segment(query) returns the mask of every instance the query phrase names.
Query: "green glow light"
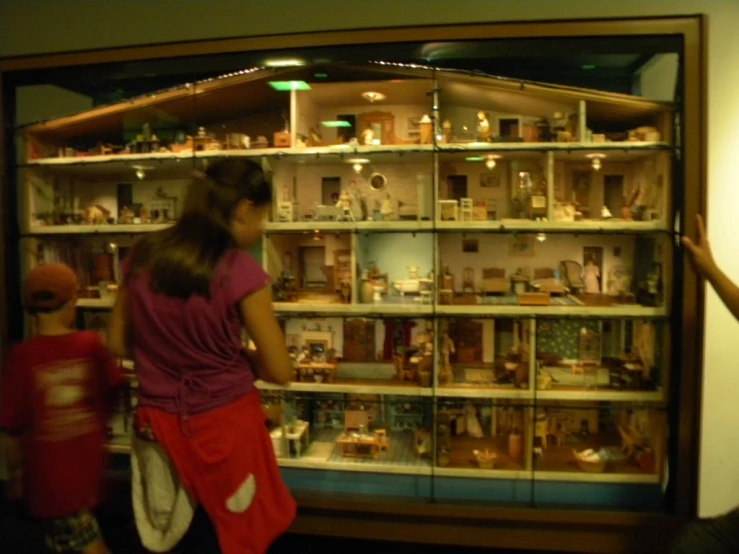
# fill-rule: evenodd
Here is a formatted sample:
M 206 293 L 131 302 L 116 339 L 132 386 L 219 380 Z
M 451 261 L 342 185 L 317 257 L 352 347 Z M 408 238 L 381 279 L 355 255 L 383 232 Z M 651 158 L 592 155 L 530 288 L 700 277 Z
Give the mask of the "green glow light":
M 351 125 L 348 121 L 338 120 L 336 121 L 325 121 L 321 122 L 321 125 L 325 127 L 338 128 L 346 128 L 351 127 Z
M 315 72 L 314 77 L 317 78 L 323 79 L 328 78 L 328 74 L 326 73 L 316 73 Z
M 289 91 L 293 90 L 300 91 L 304 91 L 311 90 L 311 87 L 304 81 L 273 81 L 268 84 L 274 89 L 278 91 Z
M 482 157 L 468 157 L 464 159 L 469 162 L 480 162 L 484 161 L 484 158 Z
M 584 70 L 591 70 L 596 69 L 596 65 L 592 64 L 585 64 L 580 67 Z

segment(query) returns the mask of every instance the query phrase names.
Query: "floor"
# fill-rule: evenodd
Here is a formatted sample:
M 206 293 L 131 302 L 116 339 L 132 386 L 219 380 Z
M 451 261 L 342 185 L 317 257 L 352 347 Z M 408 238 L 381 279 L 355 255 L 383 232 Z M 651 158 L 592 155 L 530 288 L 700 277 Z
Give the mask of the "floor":
M 495 550 L 390 543 L 378 541 L 365 541 L 286 534 L 277 541 L 270 550 L 268 554 L 325 554 L 337 552 L 361 552 L 391 554 L 479 554 L 500 552 Z M 113 554 L 143 554 L 147 552 L 140 544 L 133 520 L 127 483 L 120 483 L 113 490 L 109 501 L 98 513 L 99 521 L 109 547 Z M 19 515 L 18 511 L 3 500 L 0 504 L 0 552 L 11 554 L 44 554 L 43 543 L 38 524 Z M 185 538 L 171 554 L 217 554 L 219 550 L 213 529 L 206 515 L 198 512 Z M 0 498 L 5 499 L 4 483 L 0 480 Z M 543 552 L 529 554 L 554 554 Z

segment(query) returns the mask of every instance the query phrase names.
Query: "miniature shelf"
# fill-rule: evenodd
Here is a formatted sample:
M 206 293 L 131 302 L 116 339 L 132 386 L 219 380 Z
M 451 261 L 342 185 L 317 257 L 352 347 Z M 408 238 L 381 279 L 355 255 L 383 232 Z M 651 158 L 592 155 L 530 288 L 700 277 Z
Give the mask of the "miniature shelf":
M 369 461 L 365 463 L 341 462 L 322 460 L 313 460 L 309 455 L 300 459 L 278 458 L 278 463 L 279 467 L 306 469 L 313 469 L 369 473 L 374 473 L 404 475 L 432 476 L 432 470 L 431 465 L 418 465 L 382 464 Z
M 355 304 L 331 303 L 310 304 L 306 303 L 294 303 L 276 302 L 273 307 L 278 314 L 326 314 L 367 315 L 408 316 L 419 315 L 431 315 L 435 309 L 432 304 L 409 303 Z
M 442 386 L 435 389 L 436 395 L 439 399 L 450 398 L 468 398 L 491 399 L 506 399 L 529 400 L 533 399 L 533 391 L 526 389 L 495 387 L 447 386 Z
M 543 317 L 593 317 L 602 319 L 615 318 L 645 318 L 650 319 L 667 317 L 669 313 L 667 307 L 648 307 L 637 305 L 622 305 L 606 307 L 577 305 L 555 306 L 531 306 L 489 305 L 478 304 L 474 305 L 434 305 L 435 314 L 448 316 L 516 317 L 520 318 Z
M 80 225 L 36 226 L 31 228 L 25 235 L 30 236 L 61 235 L 98 235 L 121 234 L 142 234 L 161 230 L 169 227 L 173 224 L 166 223 L 164 224 L 117 224 L 95 225 Z
M 448 305 L 411 303 L 403 304 L 358 304 L 328 303 L 318 304 L 277 302 L 273 304 L 277 314 L 293 314 L 305 317 L 314 314 L 397 316 L 429 316 L 435 314 L 448 317 L 465 316 L 474 316 L 490 318 L 503 317 L 528 318 L 543 317 L 590 317 L 602 319 L 615 318 L 655 319 L 669 316 L 667 307 L 647 307 L 636 305 L 628 305 L 609 307 L 571 306 L 542 306 Z M 77 301 L 77 307 L 91 309 L 112 309 L 116 298 L 82 298 Z
M 445 144 L 437 146 L 438 151 L 444 153 L 469 152 L 500 152 L 523 151 L 552 151 L 556 152 L 587 151 L 662 151 L 671 149 L 670 144 L 663 142 L 649 142 L 632 141 L 628 142 L 504 142 L 480 142 Z
M 491 232 L 523 232 L 534 233 L 547 232 L 570 233 L 591 233 L 596 234 L 605 233 L 633 234 L 638 233 L 669 232 L 669 227 L 665 222 L 658 220 L 641 222 L 618 219 L 608 220 L 588 220 L 572 222 L 562 222 L 507 219 L 496 221 L 442 221 L 436 222 L 435 227 L 438 231 L 459 232 L 486 231 Z
M 558 481 L 588 483 L 606 483 L 629 484 L 658 484 L 662 482 L 662 477 L 657 474 L 646 474 L 612 473 L 606 472 L 600 473 L 543 471 L 533 470 L 533 480 L 538 481 Z
M 597 389 L 595 390 L 568 390 L 564 391 L 550 390 L 540 390 L 532 391 L 532 398 L 538 401 L 587 401 L 622 402 L 649 403 L 659 403 L 665 401 L 665 396 L 663 391 L 628 391 L 608 389 Z
M 434 230 L 434 224 L 431 220 L 418 221 L 344 221 L 340 222 L 332 221 L 297 222 L 269 222 L 264 225 L 265 232 L 269 234 L 300 233 L 327 232 L 335 231 L 342 232 L 405 232 L 412 233 Z
M 338 383 L 314 383 L 294 382 L 287 386 L 276 385 L 257 380 L 256 386 L 261 390 L 278 390 L 288 392 L 309 392 L 332 393 L 355 394 L 376 394 L 398 396 L 433 397 L 433 389 L 426 387 L 398 385 L 375 385 L 359 382 L 350 384 Z

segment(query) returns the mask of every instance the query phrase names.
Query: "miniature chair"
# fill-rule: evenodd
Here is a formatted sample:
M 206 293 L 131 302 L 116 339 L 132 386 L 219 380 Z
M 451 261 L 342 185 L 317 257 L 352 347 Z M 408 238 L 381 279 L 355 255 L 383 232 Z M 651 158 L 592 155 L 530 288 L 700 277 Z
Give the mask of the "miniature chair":
M 475 292 L 475 288 L 474 269 L 470 267 L 466 267 L 463 271 L 462 288 L 462 292 L 466 293 L 468 292 L 473 293 Z
M 569 260 L 565 260 L 560 262 L 561 269 L 560 274 L 562 278 L 565 282 L 566 286 L 578 294 L 584 290 L 585 286 L 582 276 L 583 270 L 582 265 L 575 261 Z
M 473 202 L 472 198 L 461 198 L 460 201 L 459 217 L 459 221 L 473 221 Z
M 538 437 L 539 438 L 543 449 L 547 449 L 547 438 L 549 434 L 550 424 L 548 417 L 544 419 L 540 419 L 535 422 L 534 437 L 534 443 Z
M 439 216 L 441 221 L 450 221 L 448 220 L 459 221 L 459 201 L 452 199 L 438 199 L 439 211 Z
M 379 446 L 379 450 L 386 452 L 389 450 L 389 439 L 387 433 L 385 429 L 375 429 L 375 437 Z

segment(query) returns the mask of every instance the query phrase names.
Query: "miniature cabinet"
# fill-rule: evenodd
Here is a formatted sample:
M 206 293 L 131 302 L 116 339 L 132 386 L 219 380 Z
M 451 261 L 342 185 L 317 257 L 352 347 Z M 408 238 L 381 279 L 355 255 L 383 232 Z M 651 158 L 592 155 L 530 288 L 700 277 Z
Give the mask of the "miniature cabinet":
M 574 483 L 597 490 L 639 486 L 657 495 L 665 462 L 667 384 L 672 364 L 669 353 L 673 265 L 672 106 L 603 92 L 542 85 L 535 92 L 505 79 L 427 68 L 369 64 L 337 68 L 354 76 L 346 81 L 320 79 L 311 67 L 255 69 L 169 90 L 165 99 L 151 94 L 117 107 L 142 119 L 140 129 L 123 129 L 111 110 L 102 108 L 24 128 L 24 161 L 18 170 L 23 218 L 22 267 L 59 260 L 75 266 L 83 286 L 78 305 L 84 317 L 111 309 L 120 277 L 120 263 L 138 234 L 166 228 L 180 214 L 193 169 L 229 156 L 247 156 L 271 170 L 274 207 L 255 255 L 272 278 L 275 305 L 295 367 L 295 382 L 286 390 L 261 382 L 256 385 L 270 398 L 269 425 L 287 482 L 297 488 L 322 486 L 305 472 L 321 471 L 331 490 L 353 491 L 358 473 L 376 489 L 414 496 L 435 480 L 434 494 L 441 499 L 525 502 L 533 498 L 551 499 L 556 486 Z M 244 117 L 240 106 L 227 106 L 236 90 L 241 98 L 264 97 L 261 115 Z M 557 501 L 578 505 L 581 488 Z M 192 126 L 191 104 L 202 122 Z M 509 482 L 510 496 L 494 483 Z

